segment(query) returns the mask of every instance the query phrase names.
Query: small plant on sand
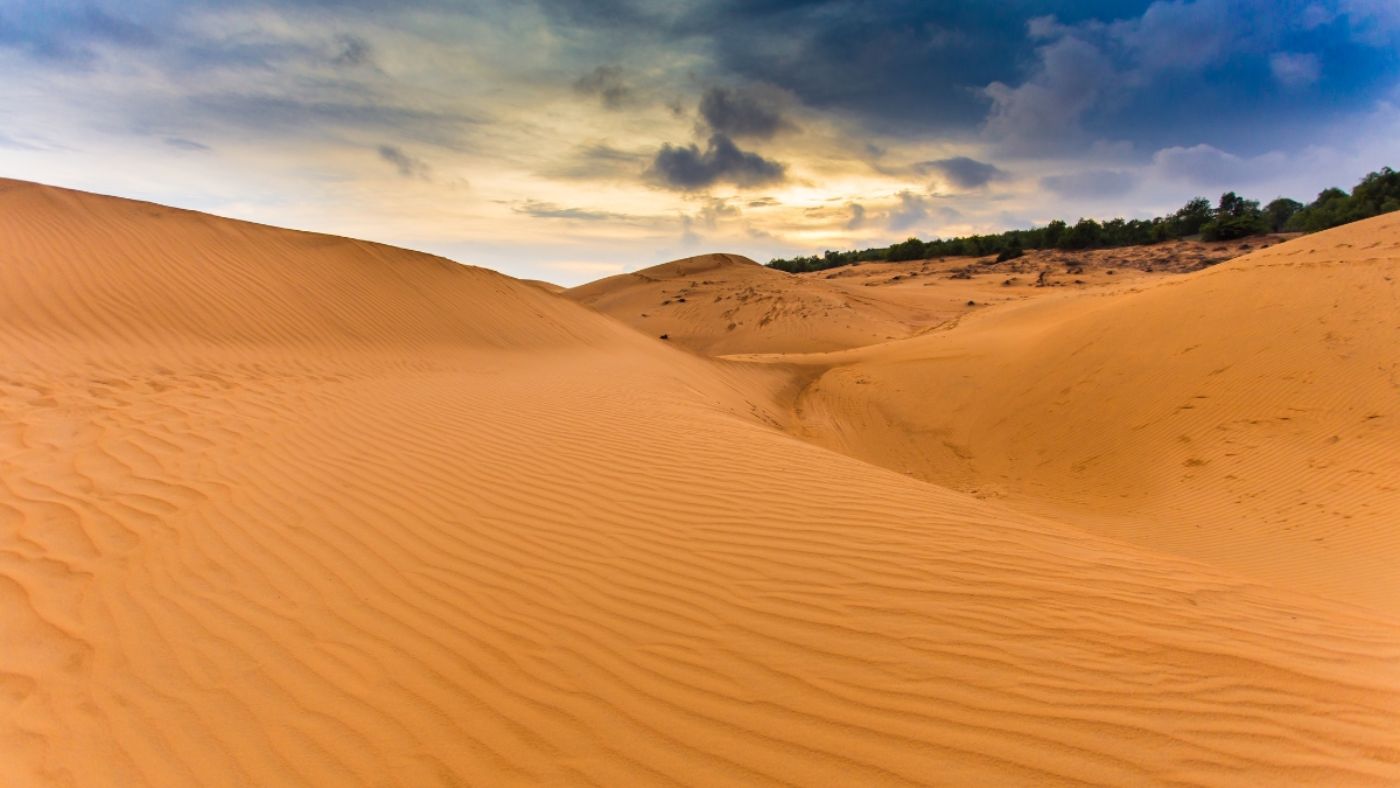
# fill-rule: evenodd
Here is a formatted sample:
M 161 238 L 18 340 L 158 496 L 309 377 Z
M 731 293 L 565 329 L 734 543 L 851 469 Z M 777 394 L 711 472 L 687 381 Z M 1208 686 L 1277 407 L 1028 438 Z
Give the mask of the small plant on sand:
M 995 260 L 996 263 L 1001 263 L 1024 256 L 1025 252 L 1019 245 L 1019 244 L 1001 251 L 997 256 Z

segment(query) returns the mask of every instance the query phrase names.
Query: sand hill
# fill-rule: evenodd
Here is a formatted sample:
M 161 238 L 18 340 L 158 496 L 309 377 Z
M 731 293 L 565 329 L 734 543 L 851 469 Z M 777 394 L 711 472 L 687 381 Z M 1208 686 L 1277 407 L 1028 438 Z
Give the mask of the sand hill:
M 714 254 L 673 261 L 636 272 L 611 277 L 565 291 L 568 297 L 617 318 L 652 336 L 664 335 L 677 345 L 710 355 L 770 352 L 805 352 L 854 347 L 909 336 L 922 327 L 939 322 L 930 309 L 881 297 L 821 279 L 801 277 L 770 269 L 738 255 Z
M 992 257 L 861 264 L 799 275 L 773 270 L 738 255 L 712 254 L 678 260 L 597 281 L 564 291 L 570 298 L 654 336 L 666 335 L 673 343 L 706 355 L 820 352 L 871 345 L 918 335 L 990 306 L 1046 295 L 1062 288 L 1077 290 L 1132 286 L 1237 257 L 1258 246 L 1278 243 L 1281 236 L 1268 238 L 1206 244 L 1194 241 L 1175 241 L 1147 247 L 1069 252 L 1053 250 L 1033 251 L 1018 259 L 998 262 Z
M 1400 620 L 1387 612 L 1323 600 L 1225 568 L 1128 544 L 893 472 L 786 435 L 791 366 L 705 360 L 530 284 L 412 252 L 15 182 L 0 183 L 0 464 L 0 785 L 892 784 L 1241 783 L 1394 784 L 1400 776 Z M 1206 283 L 1242 278 L 1223 269 Z
M 1063 518 L 1111 536 L 1201 559 L 1277 583 L 1394 610 L 1400 600 L 1400 357 L 1400 215 L 1390 215 L 1287 243 L 1180 279 L 1103 295 L 1063 294 L 978 315 L 948 331 L 813 361 L 831 366 L 799 399 L 804 433 L 825 445 L 947 486 L 1014 501 L 1018 507 Z

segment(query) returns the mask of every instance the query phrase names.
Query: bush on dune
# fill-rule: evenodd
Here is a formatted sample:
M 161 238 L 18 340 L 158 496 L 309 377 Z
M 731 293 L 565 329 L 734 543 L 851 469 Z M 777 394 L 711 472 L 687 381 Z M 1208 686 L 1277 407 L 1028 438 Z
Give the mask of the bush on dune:
M 1221 196 L 1218 206 L 1213 212 L 1212 218 L 1199 228 L 1202 238 L 1207 241 L 1232 240 L 1260 234 L 1268 231 L 1268 222 L 1257 201 L 1243 199 L 1233 192 L 1227 192 Z
M 1305 206 L 1301 203 L 1293 199 L 1280 197 L 1269 203 L 1263 210 L 1271 232 L 1282 232 L 1292 217 Z

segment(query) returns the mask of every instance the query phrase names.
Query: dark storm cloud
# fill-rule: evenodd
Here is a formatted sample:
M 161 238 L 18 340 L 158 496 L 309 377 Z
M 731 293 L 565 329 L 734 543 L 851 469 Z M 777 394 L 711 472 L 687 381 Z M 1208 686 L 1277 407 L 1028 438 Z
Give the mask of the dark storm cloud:
M 1144 151 L 1203 142 L 1235 151 L 1235 144 L 1266 147 L 1280 134 L 1306 135 L 1307 123 L 1279 124 L 1273 135 L 1243 134 L 1269 118 L 1315 106 L 1317 123 L 1385 99 L 1400 76 L 1400 21 L 1392 0 L 1015 0 L 1001 3 L 968 3 L 961 0 L 706 0 L 663 4 L 634 0 L 524 0 L 474 0 L 468 8 L 451 0 L 415 0 L 390 6 L 368 0 L 199 0 L 179 4 L 165 0 L 55 0 L 39 3 L 0 0 L 0 46 L 21 50 L 37 60 L 91 66 L 111 50 L 162 50 L 157 67 L 194 71 L 233 67 L 264 69 L 272 79 L 308 63 L 334 66 L 341 75 L 374 71 L 388 43 L 341 31 L 379 29 L 422 34 L 424 23 L 458 14 L 498 22 L 500 31 L 544 23 L 564 42 L 550 64 L 607 107 L 616 110 L 636 94 L 624 66 L 639 51 L 660 68 L 683 62 L 698 85 L 771 85 L 803 112 L 815 111 L 850 121 L 852 130 L 921 139 L 941 133 L 985 136 L 1016 156 L 1072 152 L 1101 139 L 1134 141 Z M 705 128 L 736 140 L 772 138 L 793 116 L 738 88 L 724 87 L 695 96 Z M 195 33 L 177 24 L 183 16 L 212 10 L 312 14 L 326 27 L 320 43 L 268 35 Z
M 992 41 L 1008 39 L 1007 35 L 992 35 L 958 23 L 969 16 L 961 7 L 975 4 L 899 2 L 872 4 L 832 0 L 822 2 L 709 3 L 690 14 L 690 28 L 711 34 L 717 62 L 747 80 L 772 84 L 791 92 L 806 106 L 861 118 L 883 129 L 944 128 L 974 124 L 983 112 L 972 89 L 1003 75 L 1015 73 L 1011 65 L 995 54 Z
M 989 82 L 983 94 L 992 103 L 985 130 L 1009 154 L 1032 155 L 1079 150 L 1099 139 L 1124 139 L 1148 149 L 1205 142 L 1240 149 L 1264 150 L 1286 141 L 1297 144 L 1339 115 L 1368 108 L 1392 91 L 1400 72 L 1400 20 L 1377 16 L 1369 0 L 1158 0 L 1139 12 L 1077 22 L 1041 16 L 1027 22 L 1025 44 L 1033 48 L 1030 65 L 1017 79 Z M 1391 0 L 1373 5 L 1394 7 Z M 1299 112 L 1310 105 L 1318 112 Z
M 1017 78 L 1026 59 L 1025 22 L 1037 14 L 1055 14 L 1072 21 L 1099 16 L 1139 13 L 1148 3 L 1139 0 L 1052 0 L 1048 2 L 968 3 L 957 0 L 889 0 L 879 3 L 836 0 L 702 0 L 679 6 L 622 0 L 587 3 L 570 0 L 535 0 L 551 22 L 575 37 L 582 28 L 621 46 L 641 42 L 661 48 L 703 53 L 702 75 L 713 80 L 772 85 L 793 96 L 802 105 L 863 120 L 881 130 L 926 133 L 931 130 L 972 129 L 985 117 L 986 101 L 978 92 L 990 82 Z M 726 127 L 715 128 L 737 137 L 743 133 Z
M 769 139 L 781 131 L 793 128 L 794 124 L 784 118 L 779 107 L 781 99 L 769 91 L 721 87 L 714 87 L 706 90 L 700 101 L 698 111 L 703 122 L 714 132 L 737 138 Z
M 1042 187 L 1064 197 L 1091 199 L 1121 196 L 1132 190 L 1136 184 L 1136 177 L 1128 172 L 1117 170 L 1096 169 L 1070 173 L 1047 176 L 1040 180 Z
M 1009 153 L 1025 156 L 1082 151 L 1098 139 L 1137 141 L 1145 150 L 1204 142 L 1224 146 L 1270 146 L 1255 130 L 1265 118 L 1294 118 L 1267 138 L 1308 135 L 1307 123 L 1296 123 L 1300 105 L 1323 110 L 1308 117 L 1320 124 L 1344 111 L 1360 111 L 1389 96 L 1400 76 L 1400 14 L 1391 0 L 1059 0 L 971 3 L 952 0 L 892 0 L 875 4 L 845 0 L 714 0 L 692 4 L 674 18 L 615 2 L 609 16 L 617 24 L 647 24 L 661 39 L 694 45 L 711 56 L 710 78 L 775 85 L 807 108 L 855 120 L 871 131 L 912 138 L 939 133 L 985 134 Z M 1203 111 L 1180 112 L 1186 102 Z
M 914 167 L 921 175 L 935 174 L 940 175 L 960 189 L 973 189 L 982 187 L 993 181 L 1007 177 L 1007 173 L 994 165 L 963 156 L 959 156 L 920 163 Z
M 756 187 L 784 181 L 786 169 L 784 165 L 755 153 L 742 150 L 724 134 L 713 134 L 703 152 L 694 144 L 685 146 L 663 145 L 647 173 L 653 181 L 669 188 L 688 191 L 701 189 L 720 183 L 729 183 L 741 187 Z
M 376 151 L 382 160 L 392 165 L 398 172 L 400 176 L 407 178 L 429 179 L 430 167 L 420 159 L 410 155 L 397 146 L 387 145 L 379 145 Z
M 704 38 L 723 70 L 752 82 L 772 84 L 794 95 L 802 105 L 856 119 L 881 132 L 912 135 L 940 131 L 976 129 L 986 115 L 987 103 L 980 90 L 994 81 L 1015 82 L 1023 72 L 1032 51 L 1025 27 L 1030 18 L 1051 13 L 1068 22 L 1139 15 L 1149 0 L 1014 0 L 997 3 L 970 3 L 963 0 L 888 0 L 878 3 L 849 0 L 716 0 L 695 5 L 671 28 L 673 37 Z

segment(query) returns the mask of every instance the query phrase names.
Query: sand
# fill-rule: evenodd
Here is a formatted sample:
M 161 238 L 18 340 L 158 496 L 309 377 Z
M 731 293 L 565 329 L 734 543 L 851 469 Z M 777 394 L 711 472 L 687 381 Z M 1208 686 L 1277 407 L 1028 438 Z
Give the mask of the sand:
M 1064 287 L 1074 291 L 1139 284 L 1215 264 L 1285 240 L 1283 235 L 1228 242 L 1175 241 L 1146 247 L 1082 251 L 1034 250 L 1017 259 L 999 262 L 993 257 L 954 257 L 896 263 L 868 263 L 797 275 L 767 268 L 736 254 L 712 254 L 682 259 L 611 277 L 563 291 L 566 296 L 649 334 L 707 356 L 762 353 L 808 353 L 868 346 L 944 328 L 966 315 L 994 306 L 1052 294 Z
M 1056 293 L 969 318 L 950 330 L 804 362 L 820 365 L 821 374 L 798 398 L 800 432 L 821 444 L 945 486 L 1009 502 L 1117 538 L 1199 559 L 1285 586 L 1396 611 L 1400 605 L 1400 342 L 1400 215 L 1389 215 L 1277 246 L 1204 271 L 1098 294 Z
M 815 278 L 799 277 L 759 265 L 739 255 L 710 254 L 670 262 L 632 273 L 617 275 L 565 291 L 566 297 L 617 318 L 644 333 L 706 355 L 776 352 L 804 352 L 850 348 L 909 336 L 920 328 L 943 322 L 928 305 L 900 303 L 876 292 Z
M 711 360 L 527 283 L 413 252 L 5 180 L 0 192 L 0 644 L 0 785 L 901 784 L 1393 784 L 1400 780 L 1400 620 L 1387 610 L 1333 600 L 1208 561 L 1097 534 L 1085 526 L 934 484 L 822 446 L 794 406 L 829 362 Z M 1287 265 L 1329 259 L 1342 239 L 1396 236 L 1374 224 L 1271 249 Z M 1221 267 L 1160 292 L 1263 282 Z M 887 345 L 889 354 L 933 338 L 931 334 Z M 949 337 L 997 314 L 962 319 Z M 1338 272 L 1337 294 L 1361 283 Z

